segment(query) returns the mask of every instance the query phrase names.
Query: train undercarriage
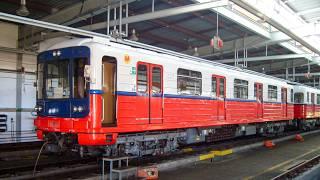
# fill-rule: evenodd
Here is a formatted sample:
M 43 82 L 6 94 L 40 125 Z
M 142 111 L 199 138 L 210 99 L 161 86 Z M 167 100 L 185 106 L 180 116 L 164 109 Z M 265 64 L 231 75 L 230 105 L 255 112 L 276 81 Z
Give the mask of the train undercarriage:
M 230 125 L 200 128 L 181 129 L 172 131 L 162 131 L 128 134 L 118 134 L 117 142 L 113 145 L 105 146 L 80 146 L 77 142 L 77 136 L 74 134 L 48 133 L 45 134 L 45 140 L 47 143 L 46 151 L 57 153 L 59 153 L 70 150 L 77 152 L 82 156 L 97 156 L 103 154 L 107 156 L 115 156 L 130 155 L 137 156 L 169 154 L 179 149 L 179 147 L 191 144 L 202 143 L 213 143 L 218 141 L 230 139 L 243 136 L 257 135 L 264 136 L 277 136 L 287 131 L 300 129 L 306 131 L 311 130 L 320 125 L 320 119 L 309 119 L 307 120 L 295 120 L 285 121 L 269 122 L 253 124 Z

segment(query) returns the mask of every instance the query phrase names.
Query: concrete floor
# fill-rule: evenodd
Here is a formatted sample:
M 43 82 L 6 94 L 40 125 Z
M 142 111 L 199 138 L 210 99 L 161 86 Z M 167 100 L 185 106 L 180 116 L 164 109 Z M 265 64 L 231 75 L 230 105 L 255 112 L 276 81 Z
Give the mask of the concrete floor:
M 201 180 L 212 179 L 216 180 L 223 179 L 223 180 L 230 179 L 270 179 L 278 175 L 297 164 L 309 159 L 320 153 L 320 134 L 315 135 L 310 135 L 306 137 L 304 142 L 298 142 L 291 140 L 277 144 L 274 149 L 260 148 L 239 154 L 235 154 L 217 162 L 212 162 L 209 160 L 203 161 L 173 170 L 162 172 L 160 172 L 159 177 L 160 179 L 181 180 L 197 179 Z

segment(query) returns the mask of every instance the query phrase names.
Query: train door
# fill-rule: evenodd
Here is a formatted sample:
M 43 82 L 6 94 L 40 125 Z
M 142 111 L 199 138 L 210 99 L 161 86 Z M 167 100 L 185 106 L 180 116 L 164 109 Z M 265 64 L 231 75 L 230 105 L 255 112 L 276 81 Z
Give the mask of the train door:
M 103 99 L 102 126 L 111 126 L 116 124 L 116 83 L 117 85 L 116 80 L 117 79 L 116 75 L 117 73 L 116 60 L 115 58 L 107 57 L 103 57 L 102 64 L 102 89 L 104 93 L 103 93 L 102 97 Z
M 263 84 L 259 83 L 255 83 L 254 88 L 254 93 L 256 98 L 257 104 L 257 118 L 263 118 Z
M 217 94 L 217 100 L 218 98 L 217 107 L 217 114 L 218 120 L 225 120 L 225 98 L 226 82 L 225 77 L 221 76 L 217 76 L 215 75 L 212 77 L 216 78 Z
M 311 101 L 312 111 L 312 115 L 315 116 L 315 94 L 313 93 L 311 93 Z
M 137 120 L 143 123 L 162 123 L 163 111 L 163 95 L 162 97 L 163 91 L 163 79 L 162 81 L 163 73 L 162 66 L 158 65 L 151 64 L 139 62 L 137 68 L 137 102 L 136 106 L 138 108 L 136 112 Z
M 150 64 L 149 66 L 150 78 L 149 76 L 150 82 L 151 82 L 149 87 L 150 91 L 149 97 L 150 109 L 149 108 L 150 114 L 150 118 L 149 122 L 152 123 L 162 123 L 163 117 L 163 79 L 162 81 L 163 75 L 163 71 L 162 66 L 158 65 Z
M 282 113 L 284 117 L 287 117 L 287 88 L 282 88 L 281 90 L 281 94 L 282 108 Z

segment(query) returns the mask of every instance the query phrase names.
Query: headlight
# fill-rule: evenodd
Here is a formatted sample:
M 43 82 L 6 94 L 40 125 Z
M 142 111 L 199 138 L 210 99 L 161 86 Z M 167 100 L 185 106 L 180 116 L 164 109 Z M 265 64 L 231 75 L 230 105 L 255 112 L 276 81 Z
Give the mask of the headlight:
M 84 107 L 82 106 L 77 106 L 79 107 L 75 106 L 73 108 L 73 112 L 83 112 L 84 111 Z
M 78 112 L 81 112 L 85 109 L 81 106 L 78 107 Z
M 41 112 L 43 109 L 41 105 L 36 105 L 34 109 L 34 111 L 39 112 Z
M 77 112 L 78 110 L 78 109 L 75 105 L 73 108 L 73 112 Z
M 58 113 L 60 111 L 56 108 L 50 108 L 48 111 L 49 115 L 50 114 Z

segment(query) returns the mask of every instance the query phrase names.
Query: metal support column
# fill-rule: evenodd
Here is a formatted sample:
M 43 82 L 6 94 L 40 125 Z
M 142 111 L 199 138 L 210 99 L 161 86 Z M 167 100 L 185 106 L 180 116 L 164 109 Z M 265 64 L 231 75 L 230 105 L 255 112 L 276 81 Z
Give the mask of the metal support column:
M 16 122 L 15 126 L 16 136 L 16 140 L 20 140 L 22 127 L 21 129 L 22 122 L 21 124 L 22 118 L 22 114 L 21 110 L 22 106 L 22 93 L 23 75 L 23 68 L 22 64 L 23 58 L 23 54 L 21 53 L 17 53 L 17 58 L 16 67 L 17 71 L 16 78 Z M 19 39 L 23 37 L 24 32 L 24 28 L 25 26 L 21 25 L 23 26 L 19 26 L 18 31 L 19 29 L 18 35 Z M 23 49 L 23 43 L 19 42 L 17 46 L 18 49 Z

